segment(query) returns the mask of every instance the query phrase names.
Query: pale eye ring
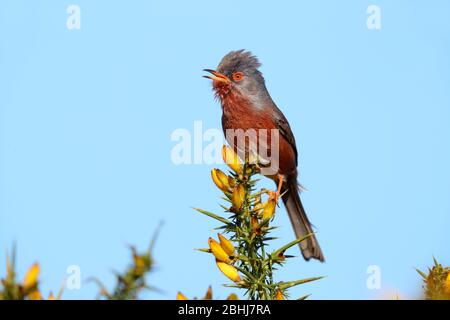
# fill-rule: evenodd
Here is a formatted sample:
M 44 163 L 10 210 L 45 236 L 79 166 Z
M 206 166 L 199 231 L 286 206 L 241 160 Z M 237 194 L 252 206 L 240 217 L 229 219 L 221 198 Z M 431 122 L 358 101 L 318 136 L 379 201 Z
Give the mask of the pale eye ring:
M 245 75 L 241 72 L 237 72 L 233 73 L 232 77 L 234 81 L 238 82 L 242 80 L 243 80 L 244 76 Z

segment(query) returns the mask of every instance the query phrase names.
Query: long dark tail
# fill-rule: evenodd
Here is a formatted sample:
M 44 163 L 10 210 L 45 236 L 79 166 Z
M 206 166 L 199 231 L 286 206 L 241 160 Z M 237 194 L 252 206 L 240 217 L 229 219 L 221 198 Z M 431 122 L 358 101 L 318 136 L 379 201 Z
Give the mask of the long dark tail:
M 301 238 L 313 232 L 311 224 L 307 217 L 300 198 L 296 174 L 288 177 L 286 181 L 282 184 L 281 192 L 286 194 L 282 197 L 297 238 Z M 299 243 L 302 254 L 305 260 L 309 260 L 313 258 L 323 262 L 325 261 L 324 256 L 315 235 L 313 235 Z

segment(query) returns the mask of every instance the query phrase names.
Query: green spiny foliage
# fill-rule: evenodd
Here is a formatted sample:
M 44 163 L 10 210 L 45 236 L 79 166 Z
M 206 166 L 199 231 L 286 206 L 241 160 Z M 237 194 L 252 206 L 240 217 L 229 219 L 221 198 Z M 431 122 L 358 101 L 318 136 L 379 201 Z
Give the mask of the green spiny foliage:
M 274 251 L 268 252 L 268 244 L 275 239 L 271 234 L 277 227 L 271 226 L 280 194 L 266 189 L 257 190 L 255 177 L 259 172 L 258 165 L 249 163 L 240 164 L 238 158 L 230 148 L 223 147 L 223 158 L 233 171 L 228 175 L 217 169 L 213 170 L 211 174 L 214 182 L 224 194 L 223 198 L 227 205 L 221 207 L 229 214 L 228 218 L 200 209 L 196 210 L 220 222 L 221 226 L 217 228 L 229 236 L 229 240 L 219 234 L 220 243 L 210 238 L 209 249 L 199 249 L 205 252 L 210 252 L 215 256 L 218 267 L 234 283 L 225 286 L 244 289 L 247 297 L 252 300 L 285 299 L 288 295 L 288 289 L 294 286 L 323 278 L 318 277 L 286 282 L 278 282 L 274 280 L 274 271 L 283 266 L 287 259 L 293 257 L 285 255 L 285 251 L 307 238 L 297 239 Z M 268 199 L 263 202 L 263 196 Z

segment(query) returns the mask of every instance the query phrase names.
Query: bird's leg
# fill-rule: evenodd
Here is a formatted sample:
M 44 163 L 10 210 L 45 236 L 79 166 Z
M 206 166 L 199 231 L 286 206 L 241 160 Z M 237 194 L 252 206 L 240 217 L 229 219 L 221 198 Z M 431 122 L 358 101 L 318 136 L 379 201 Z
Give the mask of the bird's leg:
M 280 195 L 281 191 L 281 188 L 284 181 L 284 175 L 278 174 L 278 186 L 276 196 L 277 203 L 278 202 L 278 198 L 282 195 Z

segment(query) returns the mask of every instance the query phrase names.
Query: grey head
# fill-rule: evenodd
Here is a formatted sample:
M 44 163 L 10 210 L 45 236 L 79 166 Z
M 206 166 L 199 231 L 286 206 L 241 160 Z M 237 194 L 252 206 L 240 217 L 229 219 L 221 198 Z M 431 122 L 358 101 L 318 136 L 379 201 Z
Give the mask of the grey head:
M 231 92 L 235 92 L 254 102 L 261 102 L 261 99 L 265 100 L 269 97 L 263 76 L 259 69 L 261 65 L 256 56 L 249 51 L 242 50 L 232 51 L 223 57 L 216 70 L 205 69 L 205 70 L 214 74 L 214 77 L 207 77 L 214 80 L 213 86 L 217 94 L 222 100 L 226 98 L 227 94 Z
M 227 54 L 223 57 L 216 70 L 218 72 L 223 74 L 227 76 L 231 79 L 233 73 L 238 72 L 243 72 L 247 76 L 253 76 L 259 80 L 264 81 L 261 72 L 258 70 L 261 64 L 256 56 L 249 51 L 242 50 L 232 51 Z

